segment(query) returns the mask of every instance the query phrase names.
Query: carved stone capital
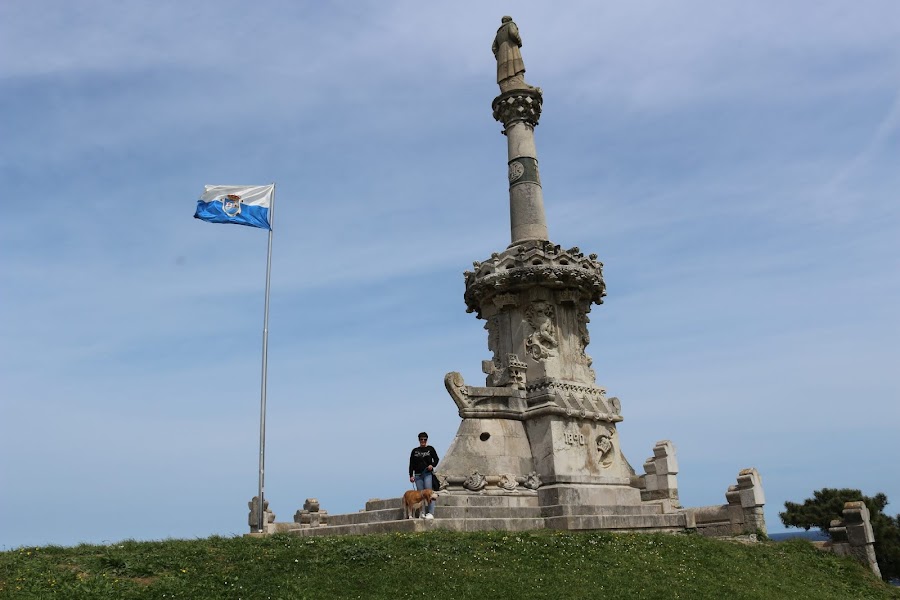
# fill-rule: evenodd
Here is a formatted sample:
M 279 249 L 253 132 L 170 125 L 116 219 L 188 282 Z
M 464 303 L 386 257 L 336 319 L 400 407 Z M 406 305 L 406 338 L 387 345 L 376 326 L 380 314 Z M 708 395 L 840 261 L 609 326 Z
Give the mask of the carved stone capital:
M 542 91 L 538 88 L 532 89 L 514 89 L 504 93 L 494 99 L 492 103 L 493 117 L 502 123 L 508 129 L 513 123 L 522 122 L 532 127 L 538 126 L 542 108 Z
M 502 308 L 509 305 L 520 292 L 540 288 L 557 291 L 561 302 L 585 304 L 585 310 L 593 303 L 601 304 L 606 293 L 602 270 L 603 266 L 594 255 L 586 256 L 576 247 L 566 250 L 549 242 L 533 242 L 516 246 L 502 253 L 493 255 L 486 261 L 476 263 L 476 271 L 467 271 L 465 298 L 468 312 L 475 312 L 481 317 L 483 307 L 495 307 Z

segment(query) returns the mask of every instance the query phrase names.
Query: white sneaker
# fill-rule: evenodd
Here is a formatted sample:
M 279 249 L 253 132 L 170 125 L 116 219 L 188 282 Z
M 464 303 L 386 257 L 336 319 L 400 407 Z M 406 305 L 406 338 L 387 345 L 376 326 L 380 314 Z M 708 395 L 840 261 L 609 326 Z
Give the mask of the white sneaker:
M 426 519 L 434 519 L 434 518 L 433 514 L 427 513 L 426 513 L 424 517 Z

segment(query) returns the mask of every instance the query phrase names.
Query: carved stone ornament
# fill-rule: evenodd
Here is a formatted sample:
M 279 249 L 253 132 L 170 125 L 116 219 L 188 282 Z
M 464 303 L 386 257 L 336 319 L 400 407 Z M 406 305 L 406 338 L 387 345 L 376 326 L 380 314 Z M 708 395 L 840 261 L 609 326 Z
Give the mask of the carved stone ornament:
M 481 491 L 487 484 L 486 477 L 475 470 L 472 474 L 467 477 L 463 483 L 463 488 L 473 491 Z
M 606 293 L 602 273 L 602 263 L 587 257 L 576 248 L 564 250 L 559 246 L 546 241 L 535 241 L 521 244 L 495 255 L 483 262 L 476 262 L 475 270 L 464 272 L 466 283 L 465 299 L 468 312 L 476 312 L 481 319 L 482 307 L 501 308 L 513 303 L 513 297 L 519 298 L 522 292 L 539 287 L 555 291 L 560 297 L 560 303 L 579 302 L 601 304 Z
M 508 386 L 523 390 L 526 388 L 526 378 L 527 364 L 521 361 L 516 354 L 508 354 L 507 358 L 508 368 Z
M 531 355 L 534 360 L 541 360 L 555 356 L 555 349 L 558 345 L 556 338 L 555 326 L 553 322 L 554 314 L 554 309 L 552 305 L 542 302 L 536 302 L 526 309 L 526 319 L 533 331 L 528 337 L 525 342 L 526 351 Z
M 607 468 L 613 464 L 614 458 L 614 448 L 612 440 L 613 431 L 609 431 L 596 437 L 596 447 L 599 457 L 599 461 L 602 467 Z
M 509 164 L 509 168 L 508 177 L 510 183 L 514 182 L 523 176 L 525 172 L 525 167 L 519 161 L 514 161 Z
M 502 489 L 506 491 L 513 491 L 519 486 L 516 476 L 512 474 L 502 474 L 499 479 L 498 486 Z
M 459 372 L 451 372 L 446 374 L 444 382 L 447 390 L 451 397 L 460 409 L 468 408 L 472 403 L 468 395 L 468 389 L 462 376 Z
M 507 306 L 515 306 L 518 302 L 518 294 L 499 294 L 494 297 L 493 301 L 496 306 L 501 309 Z
M 492 106 L 494 119 L 503 123 L 506 128 L 517 122 L 523 122 L 532 127 L 537 126 L 542 112 L 542 92 L 539 87 L 530 89 L 515 89 L 503 93 L 494 100 Z
M 542 484 L 540 477 L 535 471 L 531 471 L 525 478 L 524 487 L 531 490 L 535 490 L 539 488 Z
M 619 398 L 614 396 L 608 399 L 609 406 L 611 410 L 614 415 L 621 415 L 621 404 Z

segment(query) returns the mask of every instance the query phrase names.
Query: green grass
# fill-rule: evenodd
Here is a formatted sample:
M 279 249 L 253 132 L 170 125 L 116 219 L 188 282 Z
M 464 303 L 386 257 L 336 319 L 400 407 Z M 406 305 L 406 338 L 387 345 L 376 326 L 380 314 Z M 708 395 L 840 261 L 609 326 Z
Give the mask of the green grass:
M 889 587 L 852 560 L 820 552 L 803 540 L 745 545 L 690 535 L 532 532 L 526 533 L 493 532 L 464 534 L 436 531 L 431 533 L 309 538 L 278 536 L 257 539 L 216 537 L 202 540 L 176 540 L 96 546 L 22 548 L 0 553 L 0 599 L 115 599 L 148 598 L 287 600 L 346 598 L 426 598 L 549 599 L 701 598 L 815 599 L 900 598 L 900 590 Z

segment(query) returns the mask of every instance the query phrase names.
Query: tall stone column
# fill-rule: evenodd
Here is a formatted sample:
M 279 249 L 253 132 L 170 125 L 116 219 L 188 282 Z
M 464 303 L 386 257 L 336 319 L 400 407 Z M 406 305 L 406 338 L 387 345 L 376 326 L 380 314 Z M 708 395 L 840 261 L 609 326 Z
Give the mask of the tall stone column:
M 534 129 L 537 125 L 541 114 L 542 94 L 539 88 L 509 90 L 494 99 L 492 106 L 494 118 L 504 125 L 503 133 L 507 136 L 508 148 L 508 170 L 511 232 L 511 247 L 527 241 L 547 241 L 548 236 L 534 135 Z

